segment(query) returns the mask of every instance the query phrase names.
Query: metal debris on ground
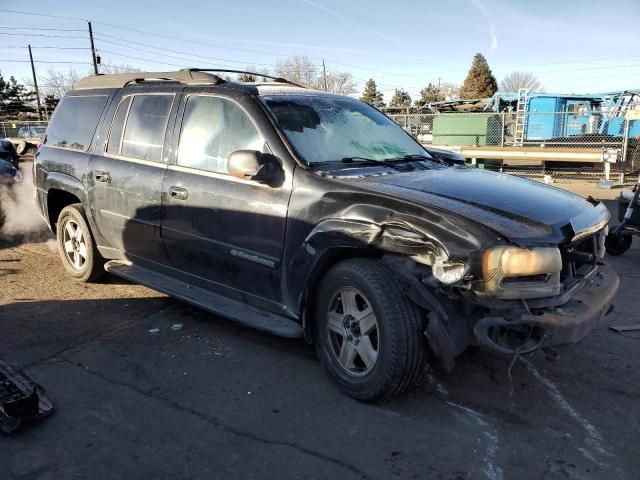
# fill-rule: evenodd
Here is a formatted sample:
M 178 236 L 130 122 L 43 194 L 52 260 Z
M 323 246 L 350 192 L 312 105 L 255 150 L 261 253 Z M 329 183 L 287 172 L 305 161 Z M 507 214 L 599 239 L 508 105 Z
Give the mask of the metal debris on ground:
M 54 410 L 52 403 L 45 397 L 43 389 L 23 373 L 17 371 L 4 361 L 0 360 L 0 431 L 6 434 L 12 433 L 25 423 L 41 419 L 51 414 Z
M 618 334 L 629 338 L 640 339 L 640 336 L 630 335 L 627 333 L 632 332 L 640 332 L 640 324 L 636 324 L 634 325 L 629 325 L 609 326 L 610 330 Z

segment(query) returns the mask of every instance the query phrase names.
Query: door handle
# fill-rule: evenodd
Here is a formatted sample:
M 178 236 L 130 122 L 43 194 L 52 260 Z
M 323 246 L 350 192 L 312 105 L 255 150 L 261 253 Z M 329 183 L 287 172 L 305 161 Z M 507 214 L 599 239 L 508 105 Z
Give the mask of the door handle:
M 109 172 L 103 171 L 96 171 L 95 174 L 95 180 L 101 182 L 108 182 L 110 181 L 110 177 Z
M 186 200 L 188 196 L 188 192 L 186 189 L 179 187 L 173 186 L 168 189 L 168 191 L 170 198 L 178 200 Z

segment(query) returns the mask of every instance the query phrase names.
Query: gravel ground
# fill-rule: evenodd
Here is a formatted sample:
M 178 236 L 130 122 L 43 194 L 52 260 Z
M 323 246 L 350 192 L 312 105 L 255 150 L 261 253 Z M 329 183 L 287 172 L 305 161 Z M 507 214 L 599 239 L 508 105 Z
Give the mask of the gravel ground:
M 510 479 L 515 478 L 636 479 L 640 470 L 638 439 L 640 412 L 640 339 L 626 338 L 601 327 L 577 345 L 561 347 L 558 361 L 550 361 L 540 352 L 514 364 L 511 382 L 506 374 L 510 358 L 477 349 L 463 353 L 452 375 L 426 369 L 419 385 L 405 396 L 385 403 L 363 404 L 344 396 L 332 385 L 316 359 L 312 348 L 299 341 L 278 338 L 232 324 L 148 289 L 110 277 L 98 284 L 77 284 L 66 275 L 51 242 L 41 235 L 36 243 L 0 243 L 0 357 L 21 368 L 44 387 L 57 408 L 56 414 L 10 437 L 3 438 L 0 450 L 0 479 L 216 478 L 387 479 L 395 478 L 448 479 Z M 640 243 L 637 239 L 633 250 L 611 261 L 623 278 L 611 324 L 639 323 L 637 290 Z M 185 326 L 177 332 L 170 327 L 179 322 Z

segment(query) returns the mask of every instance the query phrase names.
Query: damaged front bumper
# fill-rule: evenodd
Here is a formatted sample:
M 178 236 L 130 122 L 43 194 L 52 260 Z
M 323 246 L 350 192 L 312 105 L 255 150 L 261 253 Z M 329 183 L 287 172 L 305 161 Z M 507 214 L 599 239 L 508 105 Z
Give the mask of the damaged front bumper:
M 507 310 L 494 310 L 476 322 L 473 328 L 473 333 L 477 342 L 481 345 L 508 354 L 525 354 L 544 347 L 577 342 L 598 326 L 612 309 L 612 302 L 619 285 L 619 278 L 615 271 L 606 263 L 602 263 L 590 278 L 586 279 L 568 295 L 568 300 L 560 305 L 535 308 L 523 301 L 520 307 Z

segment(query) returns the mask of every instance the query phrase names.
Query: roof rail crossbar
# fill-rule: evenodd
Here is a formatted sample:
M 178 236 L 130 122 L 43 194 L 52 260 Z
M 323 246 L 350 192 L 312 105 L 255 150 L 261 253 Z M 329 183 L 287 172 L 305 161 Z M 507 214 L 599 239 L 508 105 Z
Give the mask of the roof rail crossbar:
M 216 85 L 227 82 L 220 76 L 210 73 L 186 69 L 172 72 L 132 72 L 120 74 L 98 75 L 93 75 L 80 80 L 73 88 L 78 89 L 101 88 L 122 88 L 129 85 L 151 81 L 172 81 L 187 85 Z
M 212 72 L 229 73 L 244 74 L 271 79 L 278 83 L 284 83 L 292 85 L 297 87 L 304 88 L 309 88 L 308 86 L 302 85 L 286 79 L 281 77 L 276 77 L 266 74 L 262 73 L 239 70 L 224 69 L 206 68 L 187 68 L 180 71 L 201 72 Z
M 125 87 L 132 84 L 136 84 L 145 82 L 156 81 L 170 81 L 182 83 L 186 83 L 178 79 L 167 77 L 140 77 L 138 78 L 134 78 L 127 81 L 122 85 Z

